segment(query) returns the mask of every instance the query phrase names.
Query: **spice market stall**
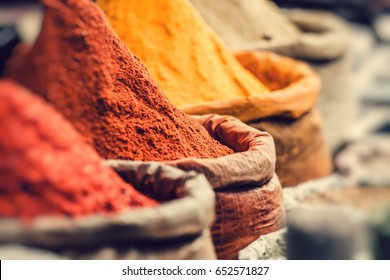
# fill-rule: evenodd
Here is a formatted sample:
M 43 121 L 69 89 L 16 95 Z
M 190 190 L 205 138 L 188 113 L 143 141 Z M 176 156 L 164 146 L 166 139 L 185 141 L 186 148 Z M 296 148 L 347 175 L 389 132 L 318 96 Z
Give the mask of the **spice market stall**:
M 194 170 L 204 173 L 216 191 L 222 190 L 217 195 L 217 213 L 216 222 L 211 227 L 218 258 L 236 258 L 239 250 L 257 238 L 261 234 L 276 230 L 284 225 L 284 213 L 279 180 L 275 174 L 275 153 L 272 139 L 269 134 L 254 130 L 233 118 L 214 116 L 205 119 L 190 117 L 172 105 L 152 78 L 143 64 L 124 44 L 112 30 L 100 9 L 91 1 L 62 0 L 64 1 L 42 0 L 45 10 L 42 29 L 33 47 L 19 46 L 9 60 L 5 76 L 16 81 L 42 97 L 67 119 L 86 139 L 104 159 L 131 161 L 135 160 L 164 162 L 188 170 Z M 145 185 L 144 193 L 156 197 L 155 188 L 148 189 Z M 261 85 L 255 78 L 252 83 L 261 89 Z M 247 204 L 254 200 L 257 204 Z M 237 175 L 231 178 L 226 174 Z M 237 228 L 231 231 L 233 225 Z

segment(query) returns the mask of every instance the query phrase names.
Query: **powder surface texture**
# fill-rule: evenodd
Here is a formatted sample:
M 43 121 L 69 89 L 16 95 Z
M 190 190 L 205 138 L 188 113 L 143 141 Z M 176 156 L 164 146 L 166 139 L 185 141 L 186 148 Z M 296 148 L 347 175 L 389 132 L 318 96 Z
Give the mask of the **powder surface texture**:
M 213 158 L 233 153 L 230 149 L 211 138 L 205 129 L 194 120 L 173 106 L 151 77 L 143 64 L 129 50 L 110 27 L 103 13 L 97 5 L 88 0 L 41 0 L 45 8 L 45 13 L 42 31 L 31 49 L 20 48 L 10 60 L 6 75 L 42 96 L 67 118 L 87 139 L 104 158 L 115 159 L 148 160 L 173 160 L 186 157 Z
M 235 50 L 251 50 L 256 49 L 271 50 L 294 45 L 300 40 L 301 32 L 289 19 L 278 10 L 277 6 L 272 3 L 268 0 L 228 0 L 220 1 L 198 0 L 190 0 L 198 10 L 204 19 L 215 32 L 226 42 L 228 46 Z
M 141 1 L 135 0 L 100 0 L 96 1 L 106 13 L 111 24 L 121 38 L 135 55 L 139 56 L 173 104 L 180 107 L 202 104 L 209 101 L 230 99 L 246 97 L 255 94 L 261 94 L 269 91 L 254 76 L 242 67 L 233 55 L 206 24 L 188 0 L 166 0 L 162 1 L 146 0 Z M 210 1 L 219 3 L 224 1 Z
M 96 152 L 62 115 L 57 112 L 39 97 L 10 81 L 0 80 L 0 212 L 0 216 L 17 217 L 27 220 L 40 215 L 54 215 L 81 216 L 89 214 L 106 214 L 115 213 L 127 210 L 131 207 L 147 207 L 156 205 L 157 203 L 136 191 L 134 187 L 126 183 L 110 168 L 103 161 Z

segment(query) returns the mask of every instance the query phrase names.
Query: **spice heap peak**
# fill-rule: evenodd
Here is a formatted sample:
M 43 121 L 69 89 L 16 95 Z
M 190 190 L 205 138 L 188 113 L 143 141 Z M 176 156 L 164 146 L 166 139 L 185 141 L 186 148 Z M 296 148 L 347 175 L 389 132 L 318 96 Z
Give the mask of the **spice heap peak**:
M 89 0 L 42 0 L 45 10 L 42 31 L 31 49 L 19 48 L 9 64 L 7 75 L 43 97 L 67 118 L 88 140 L 104 158 L 115 159 L 148 160 L 173 160 L 186 157 L 213 158 L 233 153 L 230 149 L 214 140 L 201 125 L 172 105 L 138 58 L 132 54 L 111 28 L 105 16 L 98 6 Z

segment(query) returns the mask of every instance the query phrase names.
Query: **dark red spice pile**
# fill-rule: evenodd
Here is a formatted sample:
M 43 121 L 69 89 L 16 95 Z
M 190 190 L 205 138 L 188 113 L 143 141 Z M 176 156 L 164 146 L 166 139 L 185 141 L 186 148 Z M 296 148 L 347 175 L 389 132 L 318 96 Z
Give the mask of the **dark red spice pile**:
M 58 113 L 49 105 L 40 98 L 12 82 L 0 80 L 0 216 L 16 217 L 30 219 L 41 214 L 78 216 L 96 213 L 116 213 L 134 207 L 147 207 L 156 205 L 156 202 L 139 193 L 130 185 L 126 183 L 111 169 L 106 165 L 96 152 L 76 130 Z
M 97 5 L 88 0 L 41 0 L 46 8 L 42 31 L 35 44 L 31 49 L 20 49 L 9 64 L 7 75 L 43 97 L 67 118 L 88 140 L 103 158 L 141 160 L 173 160 L 186 157 L 213 158 L 230 154 L 232 150 L 212 139 L 205 129 L 191 118 L 180 111 L 171 104 L 149 74 L 147 70 L 137 57 L 135 57 L 110 27 L 105 16 Z

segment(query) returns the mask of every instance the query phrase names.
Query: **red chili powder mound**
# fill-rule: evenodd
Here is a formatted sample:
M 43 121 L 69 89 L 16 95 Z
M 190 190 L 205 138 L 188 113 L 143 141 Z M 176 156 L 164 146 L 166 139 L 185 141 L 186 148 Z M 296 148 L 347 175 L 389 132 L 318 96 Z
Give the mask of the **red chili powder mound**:
M 96 152 L 62 115 L 58 113 L 49 105 L 40 98 L 12 82 L 1 80 L 0 86 L 0 216 L 19 217 L 28 220 L 41 214 L 79 216 L 95 213 L 105 214 L 119 212 L 134 207 L 147 207 L 156 205 L 157 203 L 138 192 L 130 185 L 124 182 L 112 169 L 105 165 L 103 161 Z
M 233 151 L 213 139 L 201 125 L 172 105 L 151 77 L 143 64 L 130 51 L 110 27 L 106 18 L 98 6 L 88 0 L 42 0 L 45 10 L 44 20 L 42 30 L 33 47 L 27 51 L 21 47 L 10 62 L 8 69 L 8 76 L 40 95 L 52 104 L 80 131 L 104 158 L 140 160 L 173 160 L 186 157 L 213 158 L 229 154 Z

